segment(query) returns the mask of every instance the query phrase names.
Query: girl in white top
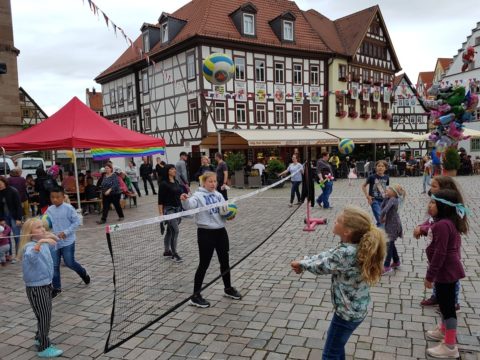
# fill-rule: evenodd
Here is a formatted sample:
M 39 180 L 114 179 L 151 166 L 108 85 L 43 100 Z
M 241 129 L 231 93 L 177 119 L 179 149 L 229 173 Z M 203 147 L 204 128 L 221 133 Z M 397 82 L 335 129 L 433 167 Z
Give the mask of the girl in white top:
M 293 205 L 293 201 L 296 194 L 297 200 L 296 206 L 301 204 L 299 187 L 302 181 L 303 167 L 298 161 L 296 155 L 292 155 L 292 162 L 285 171 L 279 174 L 279 176 L 283 176 L 288 173 L 293 174 L 291 178 L 292 187 L 291 190 L 290 201 L 289 206 L 292 207 Z

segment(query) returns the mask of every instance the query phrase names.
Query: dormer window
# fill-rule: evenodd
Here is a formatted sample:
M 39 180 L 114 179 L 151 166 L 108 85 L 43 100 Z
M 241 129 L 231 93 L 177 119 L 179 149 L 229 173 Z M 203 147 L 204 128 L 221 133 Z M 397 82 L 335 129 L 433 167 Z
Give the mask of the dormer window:
M 150 51 L 150 39 L 149 34 L 148 32 L 144 32 L 143 35 L 143 44 L 144 52 L 147 53 Z
M 168 36 L 168 23 L 165 23 L 161 24 L 161 42 L 163 43 L 167 43 L 169 39 Z
M 249 35 L 253 36 L 255 35 L 254 16 L 253 14 L 243 14 L 243 31 L 245 35 Z
M 294 40 L 293 33 L 293 22 L 291 21 L 283 21 L 283 39 L 287 41 L 292 41 Z

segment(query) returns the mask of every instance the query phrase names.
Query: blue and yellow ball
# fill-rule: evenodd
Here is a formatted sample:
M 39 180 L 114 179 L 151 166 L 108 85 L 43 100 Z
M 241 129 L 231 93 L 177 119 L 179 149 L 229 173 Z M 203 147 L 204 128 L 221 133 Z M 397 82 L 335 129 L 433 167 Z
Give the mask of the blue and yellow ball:
M 222 85 L 226 83 L 231 80 L 234 76 L 235 72 L 235 66 L 233 61 L 230 57 L 225 54 L 219 53 L 213 53 L 206 58 L 203 63 L 203 75 L 207 81 L 215 85 Z
M 350 154 L 354 151 L 355 145 L 353 141 L 353 140 L 346 138 L 340 141 L 338 145 L 338 149 L 340 152 L 341 153 L 346 155 Z
M 236 204 L 232 203 L 230 203 L 226 206 L 224 206 L 220 207 L 220 214 L 227 220 L 232 220 L 234 219 L 236 215 L 238 210 Z
M 50 218 L 47 214 L 44 214 L 39 216 L 39 220 L 41 220 L 45 229 L 48 230 L 52 229 L 52 222 Z

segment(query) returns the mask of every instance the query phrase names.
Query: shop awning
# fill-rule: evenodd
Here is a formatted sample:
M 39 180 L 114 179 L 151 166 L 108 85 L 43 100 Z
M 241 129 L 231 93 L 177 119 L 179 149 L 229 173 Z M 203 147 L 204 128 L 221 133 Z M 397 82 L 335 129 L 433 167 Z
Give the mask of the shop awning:
M 339 139 L 343 139 L 345 138 L 352 139 L 355 143 L 362 144 L 375 144 L 390 143 L 388 144 L 397 143 L 407 143 L 413 140 L 415 134 L 403 132 L 398 132 L 382 130 L 360 130 L 356 129 L 352 130 L 340 129 L 326 129 L 322 130 L 317 130 L 322 132 L 327 133 Z
M 464 133 L 463 131 L 464 136 L 469 136 L 472 138 L 480 138 L 480 131 L 478 130 L 471 129 L 467 128 L 464 128 Z M 425 134 L 415 135 L 414 136 L 412 141 L 424 141 L 429 140 L 429 137 L 430 133 Z

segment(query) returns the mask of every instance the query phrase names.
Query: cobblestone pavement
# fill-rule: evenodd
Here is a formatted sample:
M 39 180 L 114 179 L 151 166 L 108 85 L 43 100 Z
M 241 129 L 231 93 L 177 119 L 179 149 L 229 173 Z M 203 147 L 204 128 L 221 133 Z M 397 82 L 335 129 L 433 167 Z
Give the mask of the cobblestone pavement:
M 102 226 L 95 226 L 96 217 L 90 215 L 85 218 L 85 224 L 78 233 L 76 257 L 88 270 L 93 280 L 88 287 L 69 269 L 62 267 L 63 292 L 54 300 L 51 340 L 65 351 L 64 358 L 80 359 L 320 359 L 326 330 L 332 315 L 330 296 L 330 280 L 328 276 L 316 277 L 310 274 L 299 276 L 290 271 L 289 261 L 307 254 L 314 254 L 334 246 L 338 241 L 331 233 L 333 221 L 337 213 L 348 203 L 368 208 L 360 189 L 361 179 L 352 187 L 344 180 L 335 181 L 332 197 L 333 210 L 313 208 L 313 216 L 327 217 L 329 224 L 317 227 L 316 232 L 302 232 L 305 209 L 288 208 L 289 187 L 264 193 L 262 201 L 254 206 L 239 203 L 239 217 L 228 225 L 232 247 L 232 263 L 254 248 L 254 244 L 236 243 L 240 239 L 265 239 L 276 226 L 287 220 L 266 242 L 231 271 L 234 284 L 245 296 L 240 302 L 223 298 L 223 285 L 220 280 L 202 293 L 212 304 L 212 308 L 200 309 L 184 305 L 109 353 L 103 353 L 109 326 L 113 296 L 112 265 Z M 419 303 L 424 296 L 423 279 L 426 270 L 425 241 L 412 238 L 412 227 L 424 219 L 428 197 L 421 192 L 421 178 L 392 178 L 406 187 L 408 194 L 401 216 L 406 236 L 397 243 L 403 265 L 372 288 L 372 302 L 368 317 L 354 333 L 347 346 L 347 359 L 425 359 L 425 348 L 433 344 L 425 339 L 424 332 L 433 327 L 438 316 L 433 309 L 420 307 Z M 471 233 L 463 239 L 463 260 L 467 275 L 462 281 L 461 308 L 458 319 L 458 340 L 463 359 L 480 359 L 480 254 L 480 227 L 477 220 L 480 214 L 480 177 L 458 177 L 473 214 L 470 218 Z M 21 275 L 21 264 L 16 263 L 0 269 L 1 286 L 0 297 L 0 360 L 19 360 L 36 358 L 33 340 L 36 322 L 27 300 Z M 173 281 L 185 282 L 188 295 L 188 274 L 193 284 L 193 270 L 196 266 L 194 224 L 189 219 L 181 224 L 180 249 L 184 249 L 185 263 L 161 270 L 171 273 Z M 126 209 L 126 218 L 131 221 L 156 215 L 156 196 L 140 197 L 138 208 Z M 261 221 L 270 208 L 278 222 Z M 212 263 L 208 273 L 211 279 L 218 270 L 218 263 Z M 232 197 L 250 190 L 231 190 Z M 183 269 L 182 277 L 176 278 L 177 269 Z

